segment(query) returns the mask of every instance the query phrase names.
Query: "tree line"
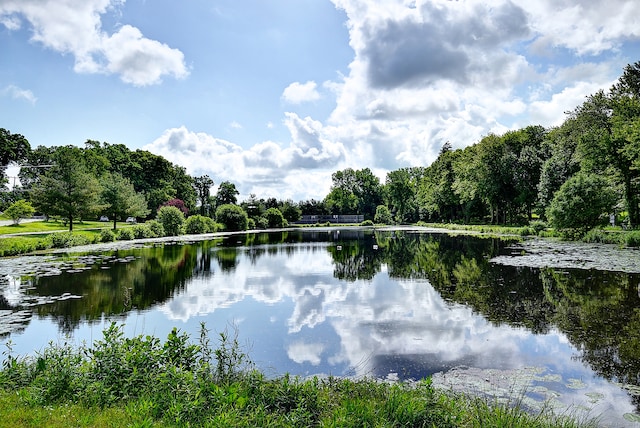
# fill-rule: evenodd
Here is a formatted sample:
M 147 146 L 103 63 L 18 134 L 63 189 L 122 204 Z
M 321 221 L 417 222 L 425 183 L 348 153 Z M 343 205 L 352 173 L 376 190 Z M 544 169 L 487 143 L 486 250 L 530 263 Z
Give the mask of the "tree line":
M 457 150 L 450 141 L 443 145 L 436 160 L 429 166 L 402 168 L 387 173 L 384 183 L 368 168 L 357 170 L 349 168 L 333 173 L 331 191 L 321 200 L 295 201 L 259 198 L 253 194 L 239 204 L 236 186 L 228 181 L 220 182 L 216 196 L 209 194 L 215 183 L 209 176 L 191 177 L 185 169 L 145 150 L 131 150 L 125 146 L 88 140 L 83 148 L 72 146 L 31 148 L 25 137 L 0 128 L 0 165 L 3 169 L 1 185 L 8 182 L 4 169 L 11 163 L 22 164 L 19 176 L 22 188 L 2 192 L 1 210 L 20 199 L 31 201 L 38 212 L 67 219 L 71 227 L 74 221 L 91 218 L 106 212 L 114 222 L 132 216 L 145 219 L 154 218 L 158 208 L 164 205 L 176 206 L 185 214 L 195 214 L 215 218 L 217 209 L 225 205 L 225 213 L 235 219 L 234 228 L 281 226 L 298 220 L 301 215 L 362 214 L 366 219 L 381 223 L 452 222 L 506 224 L 525 224 L 536 218 L 547 221 L 556 228 L 587 230 L 609 220 L 611 214 L 632 228 L 640 224 L 640 61 L 625 67 L 622 75 L 610 89 L 598 91 L 569 113 L 561 126 L 550 128 L 534 125 L 497 135 L 489 134 L 473 145 Z

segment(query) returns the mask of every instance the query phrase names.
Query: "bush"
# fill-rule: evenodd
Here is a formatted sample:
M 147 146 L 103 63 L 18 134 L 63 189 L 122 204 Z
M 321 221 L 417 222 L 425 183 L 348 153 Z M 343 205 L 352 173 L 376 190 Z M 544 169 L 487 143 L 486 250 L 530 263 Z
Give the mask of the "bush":
M 157 220 L 150 220 L 145 223 L 145 225 L 148 229 L 149 230 L 150 238 L 157 237 L 161 237 L 165 236 L 165 231 L 163 225 Z
M 88 238 L 83 235 L 77 234 L 70 232 L 58 232 L 50 235 L 53 248 L 67 248 L 75 246 L 86 245 L 90 244 L 91 242 Z
M 360 226 L 374 226 L 374 224 L 372 220 L 366 220 L 362 222 L 361 221 Z
M 115 241 L 116 237 L 115 233 L 110 229 L 101 229 L 99 237 L 99 241 L 104 243 L 107 242 L 111 242 Z
M 392 224 L 393 220 L 392 215 L 388 207 L 384 205 L 377 205 L 376 212 L 374 218 L 374 222 L 378 224 Z
M 249 230 L 253 230 L 256 229 L 256 223 L 254 219 L 249 217 L 247 227 Z
M 548 226 L 547 225 L 544 221 L 538 220 L 534 220 L 529 223 L 529 227 L 530 227 L 535 230 L 537 236 L 540 232 L 546 230 Z
M 603 222 L 603 215 L 611 212 L 616 200 L 615 192 L 603 177 L 593 174 L 578 173 L 565 182 L 555 194 L 553 199 L 547 210 L 547 216 L 552 226 L 557 229 L 568 229 L 567 235 L 577 235 L 582 234 Z
M 124 228 L 122 229 L 118 229 L 116 234 L 116 238 L 119 240 L 131 240 L 135 238 L 134 231 L 130 228 Z
M 640 231 L 631 231 L 633 232 L 628 232 L 624 233 L 624 237 L 625 245 L 629 247 L 640 247 Z
M 265 217 L 269 228 L 279 228 L 284 226 L 285 220 L 281 212 L 278 208 L 272 208 L 267 209 L 263 215 L 264 219 Z
M 195 215 L 187 218 L 185 225 L 185 230 L 187 234 L 195 234 L 210 233 L 215 232 L 217 228 L 215 222 L 210 218 L 205 216 L 199 215 Z
M 267 229 L 268 227 L 268 220 L 264 217 L 257 217 L 255 221 L 257 230 L 258 229 Z
M 248 217 L 245 211 L 239 206 L 231 204 L 223 204 L 216 209 L 216 220 L 224 225 L 225 229 L 229 231 L 235 231 L 246 230 L 248 226 Z
M 22 219 L 30 217 L 35 213 L 35 210 L 31 204 L 31 203 L 26 201 L 22 199 L 15 202 L 11 205 L 7 209 L 4 214 L 13 220 L 14 224 L 19 224 Z
M 148 225 L 144 224 L 137 224 L 130 228 L 132 231 L 135 239 L 139 239 L 150 238 L 155 237 L 154 233 L 151 230 Z
M 174 206 L 163 206 L 158 211 L 157 219 L 162 225 L 166 236 L 176 236 L 182 234 L 184 230 L 184 224 L 185 218 L 183 212 L 178 208 Z

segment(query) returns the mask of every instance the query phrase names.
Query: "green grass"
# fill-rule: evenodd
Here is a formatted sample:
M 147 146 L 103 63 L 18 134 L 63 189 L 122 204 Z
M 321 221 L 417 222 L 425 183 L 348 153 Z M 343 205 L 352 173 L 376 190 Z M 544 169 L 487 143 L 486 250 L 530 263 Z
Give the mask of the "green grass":
M 50 221 L 41 221 L 25 223 L 21 223 L 17 225 L 0 226 L 0 235 L 23 233 L 51 233 L 57 231 L 68 231 L 68 225 L 66 225 L 61 222 L 52 220 Z M 73 227 L 75 231 L 90 229 L 113 228 L 113 222 L 84 221 L 82 222 L 74 222 Z M 126 227 L 132 227 L 128 224 L 123 222 L 117 222 L 117 228 Z
M 270 380 L 257 370 L 239 346 L 236 334 L 219 333 L 217 347 L 210 347 L 209 331 L 202 325 L 199 341 L 194 345 L 185 334 L 174 329 L 164 342 L 153 336 L 124 337 L 123 327 L 114 323 L 103 331 L 103 338 L 88 346 L 73 347 L 67 344 L 52 344 L 32 357 L 15 357 L 8 348 L 0 373 L 0 427 L 32 426 L 65 427 L 69 426 L 152 427 L 200 426 L 207 427 L 369 427 L 570 427 L 595 426 L 594 422 L 581 423 L 545 412 L 541 414 L 528 414 L 517 406 L 506 406 L 475 398 L 448 394 L 434 388 L 429 379 L 413 383 L 388 383 L 370 379 L 353 380 L 334 377 L 303 379 L 287 375 Z

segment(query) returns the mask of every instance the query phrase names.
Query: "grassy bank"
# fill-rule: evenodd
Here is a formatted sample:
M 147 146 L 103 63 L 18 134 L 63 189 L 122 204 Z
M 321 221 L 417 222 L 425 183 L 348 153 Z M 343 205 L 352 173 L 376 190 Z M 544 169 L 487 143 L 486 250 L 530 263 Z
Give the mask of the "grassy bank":
M 522 236 L 536 236 L 550 238 L 557 238 L 565 240 L 572 240 L 593 243 L 612 244 L 629 247 L 640 247 L 640 230 L 624 230 L 618 227 L 612 227 L 596 228 L 589 231 L 557 231 L 548 228 L 541 222 L 533 222 L 527 226 L 474 225 L 469 225 L 446 223 L 429 223 L 419 222 L 420 226 L 446 229 L 451 230 L 469 231 L 486 234 L 511 235 Z
M 90 346 L 51 345 L 33 357 L 17 357 L 6 351 L 0 376 L 0 426 L 43 426 L 56 427 L 79 426 L 140 427 L 163 426 L 306 427 L 312 426 L 371 427 L 575 427 L 587 425 L 548 414 L 529 415 L 517 407 L 493 406 L 480 399 L 448 395 L 433 388 L 429 379 L 410 384 L 381 382 L 371 379 L 353 380 L 331 377 L 304 380 L 287 376 L 269 379 L 255 369 L 238 345 L 236 338 L 226 332 L 220 333 L 216 348 L 210 346 L 209 335 L 203 324 L 199 341 L 193 344 L 186 335 L 174 330 L 164 342 L 152 336 L 124 338 L 122 326 L 113 324 L 103 332 L 103 338 Z

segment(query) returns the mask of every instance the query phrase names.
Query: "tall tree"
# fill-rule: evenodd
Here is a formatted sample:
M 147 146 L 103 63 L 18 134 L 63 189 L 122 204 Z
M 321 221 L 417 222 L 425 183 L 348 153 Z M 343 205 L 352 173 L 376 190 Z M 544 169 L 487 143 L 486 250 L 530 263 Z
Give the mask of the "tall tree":
M 236 204 L 239 193 L 234 184 L 229 181 L 223 181 L 219 186 L 216 197 L 216 206 L 219 206 L 227 204 Z
M 196 191 L 197 197 L 200 203 L 201 215 L 208 215 L 207 208 L 209 204 L 210 191 L 212 186 L 214 185 L 214 181 L 207 175 L 202 175 L 204 176 L 194 177 L 193 181 L 193 185 Z
M 36 208 L 47 215 L 60 216 L 68 221 L 70 231 L 72 231 L 74 220 L 86 218 L 90 215 L 95 214 L 105 206 L 99 202 L 100 186 L 96 178 L 87 172 L 80 149 L 73 146 L 64 146 L 57 149 L 54 158 L 54 166 L 43 175 L 38 183 L 33 186 L 31 198 Z
M 394 212 L 396 221 L 400 223 L 416 221 L 418 217 L 416 199 L 417 185 L 416 174 L 413 173 L 410 168 L 403 168 L 388 173 L 386 177 L 386 182 L 387 194 L 392 211 Z
M 0 185 L 4 185 L 7 181 L 6 172 L 6 168 L 10 163 L 17 162 L 24 160 L 30 151 L 30 145 L 26 138 L 19 134 L 13 134 L 9 131 L 0 127 Z
M 625 203 L 631 226 L 640 225 L 640 209 L 638 195 L 640 191 L 640 171 L 636 167 L 640 162 L 640 61 L 627 66 L 616 84 L 607 92 L 601 90 L 588 97 L 586 101 L 572 112 L 570 117 L 580 123 L 584 131 L 579 142 L 579 147 L 582 157 L 582 167 L 586 172 L 607 175 L 615 174 L 624 189 Z
M 129 216 L 138 217 L 143 217 L 149 214 L 149 210 L 147 206 L 147 202 L 143 194 L 136 192 L 132 184 L 129 180 L 118 173 L 108 173 L 103 180 L 101 196 L 106 212 L 113 217 L 113 229 L 116 230 L 118 219 L 123 219 Z

